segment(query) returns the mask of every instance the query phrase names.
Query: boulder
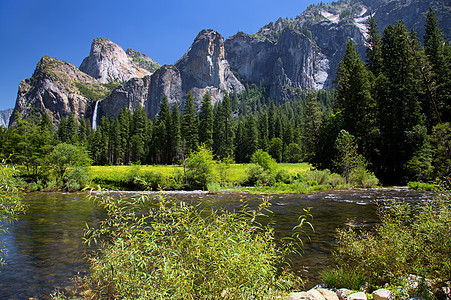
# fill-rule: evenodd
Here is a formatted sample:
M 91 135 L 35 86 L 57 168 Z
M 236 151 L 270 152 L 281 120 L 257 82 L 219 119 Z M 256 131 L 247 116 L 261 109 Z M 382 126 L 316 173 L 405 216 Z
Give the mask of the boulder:
M 367 300 L 367 297 L 365 293 L 363 292 L 356 292 L 358 293 L 353 293 L 348 295 L 346 299 L 349 300 Z
M 339 300 L 339 298 L 336 293 L 332 291 L 327 289 L 320 288 L 318 289 L 317 289 L 324 297 L 327 300 Z
M 374 300 L 392 300 L 393 298 L 393 294 L 390 290 L 384 289 L 378 289 L 372 293 L 373 297 Z
M 304 292 L 293 292 L 289 294 L 287 298 L 289 300 L 302 300 L 306 299 L 306 294 L 308 293 Z
M 346 300 L 347 296 L 352 293 L 351 292 L 351 291 L 347 289 L 343 288 L 338 290 L 337 289 L 336 293 L 339 299 L 340 300 Z

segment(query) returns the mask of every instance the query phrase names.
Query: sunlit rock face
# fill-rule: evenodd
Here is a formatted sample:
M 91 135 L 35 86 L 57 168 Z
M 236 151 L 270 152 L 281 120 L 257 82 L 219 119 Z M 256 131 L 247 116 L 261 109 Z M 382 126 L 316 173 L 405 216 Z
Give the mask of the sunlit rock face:
M 77 120 L 91 118 L 94 105 L 94 99 L 104 98 L 109 93 L 108 89 L 92 77 L 82 72 L 72 64 L 46 56 L 44 56 L 38 63 L 33 75 L 31 78 L 25 79 L 20 83 L 16 103 L 13 114 L 10 120 L 10 126 L 17 123 L 16 117 L 25 118 L 32 116 L 40 117 L 43 113 L 47 114 L 55 125 L 59 124 L 62 117 L 67 117 L 72 113 Z
M 133 57 L 129 56 L 121 47 L 107 39 L 103 38 L 98 38 L 93 40 L 89 56 L 84 59 L 79 69 L 83 72 L 98 80 L 100 83 L 119 82 L 124 82 L 136 77 L 140 78 L 151 74 L 151 72 L 145 69 L 140 67 L 133 61 Z M 136 55 L 134 52 L 130 51 L 131 55 Z

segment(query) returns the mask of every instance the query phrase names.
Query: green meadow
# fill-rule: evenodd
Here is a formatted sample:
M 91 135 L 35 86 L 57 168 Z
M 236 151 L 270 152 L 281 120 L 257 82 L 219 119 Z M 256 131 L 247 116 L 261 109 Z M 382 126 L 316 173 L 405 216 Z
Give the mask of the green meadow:
M 98 187 L 114 189 L 127 190 L 139 189 L 140 190 L 167 190 L 186 189 L 184 170 L 183 165 L 125 165 L 121 166 L 91 166 L 87 168 L 91 179 L 91 187 Z M 247 182 L 248 178 L 247 170 L 250 164 L 231 164 L 225 165 L 217 164 L 216 168 L 219 175 L 218 183 L 222 188 L 226 187 L 235 191 L 257 192 L 258 187 L 251 189 L 247 189 L 240 187 Z M 307 163 L 282 163 L 277 165 L 279 170 L 284 170 L 292 178 L 304 174 L 313 167 Z M 262 191 L 269 192 L 268 187 L 262 187 Z M 291 192 L 300 190 L 291 188 Z M 283 189 L 289 191 L 290 189 L 286 187 Z M 280 191 L 281 187 L 276 189 Z

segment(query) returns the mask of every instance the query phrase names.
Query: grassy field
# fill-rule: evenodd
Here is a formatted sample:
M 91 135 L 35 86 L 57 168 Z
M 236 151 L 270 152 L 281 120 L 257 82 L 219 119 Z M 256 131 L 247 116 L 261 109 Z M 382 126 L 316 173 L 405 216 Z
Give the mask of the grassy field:
M 184 180 L 183 165 L 131 165 L 129 166 L 93 166 L 89 167 L 89 174 L 95 185 L 99 184 L 103 187 L 126 187 L 130 182 L 134 178 L 138 175 L 145 177 L 150 181 L 157 181 L 159 186 L 162 181 L 166 188 L 175 189 L 183 185 Z M 248 164 L 229 164 L 225 181 L 235 184 L 240 184 L 246 181 L 247 176 L 246 171 Z M 310 169 L 311 165 L 307 163 L 299 163 L 297 164 L 279 164 L 279 169 L 285 169 L 291 175 L 295 175 L 299 173 L 304 173 Z

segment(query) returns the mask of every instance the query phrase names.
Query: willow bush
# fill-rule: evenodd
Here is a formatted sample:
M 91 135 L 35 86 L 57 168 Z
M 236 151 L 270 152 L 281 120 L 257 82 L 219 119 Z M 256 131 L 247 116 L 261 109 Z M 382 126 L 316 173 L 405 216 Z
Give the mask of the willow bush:
M 268 200 L 264 200 L 257 210 L 244 209 L 237 213 L 218 211 L 206 212 L 185 203 L 168 199 L 161 195 L 152 201 L 144 196 L 134 199 L 123 199 L 102 195 L 98 200 L 109 216 L 100 225 L 98 229 L 89 229 L 86 234 L 86 243 L 92 243 L 101 240 L 99 254 L 91 258 L 91 274 L 80 281 L 84 297 L 95 299 L 269 299 L 299 284 L 299 280 L 284 259 L 288 254 L 299 250 L 298 246 L 302 243 L 299 237 L 299 231 L 289 238 L 276 242 L 273 228 L 268 225 L 262 225 L 256 221 L 264 218 L 263 213 L 269 206 Z M 297 230 L 306 222 L 305 218 L 301 218 Z
M 392 201 L 388 209 L 383 207 L 379 211 L 381 223 L 374 231 L 363 231 L 357 228 L 348 227 L 338 231 L 339 243 L 336 255 L 338 266 L 348 271 L 355 271 L 366 278 L 370 283 L 378 285 L 386 283 L 395 284 L 408 274 L 412 274 L 431 279 L 437 282 L 443 282 L 451 280 L 451 234 L 450 177 L 440 183 L 435 195 L 432 199 L 415 204 Z
M 21 193 L 18 187 L 17 180 L 15 176 L 17 175 L 17 171 L 14 166 L 8 164 L 5 159 L 1 159 L 0 162 L 0 232 L 6 231 L 5 225 L 12 221 L 16 220 L 19 215 L 24 212 L 26 207 L 21 200 Z M 6 250 L 2 247 L 0 247 L 0 263 L 3 263 L 3 259 L 6 254 Z

